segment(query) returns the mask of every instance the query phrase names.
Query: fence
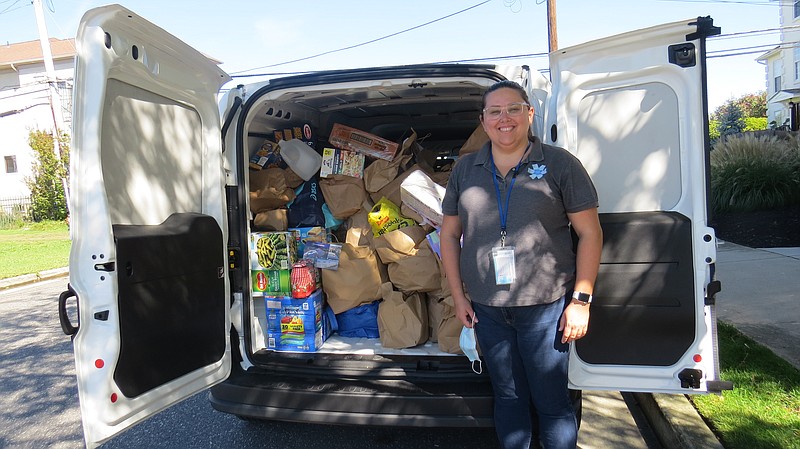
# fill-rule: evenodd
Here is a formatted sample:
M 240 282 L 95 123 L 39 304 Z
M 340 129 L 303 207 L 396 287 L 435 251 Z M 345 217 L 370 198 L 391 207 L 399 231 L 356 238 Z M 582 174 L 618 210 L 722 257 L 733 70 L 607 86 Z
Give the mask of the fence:
M 7 225 L 20 220 L 30 220 L 31 216 L 32 201 L 31 197 L 16 197 L 14 198 L 0 198 L 0 227 Z

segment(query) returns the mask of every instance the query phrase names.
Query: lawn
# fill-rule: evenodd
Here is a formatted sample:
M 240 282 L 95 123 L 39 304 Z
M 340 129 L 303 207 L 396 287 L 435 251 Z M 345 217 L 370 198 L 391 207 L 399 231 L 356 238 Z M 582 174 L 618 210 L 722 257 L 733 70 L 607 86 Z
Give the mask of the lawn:
M 771 351 L 743 335 L 730 325 L 719 323 L 719 345 L 721 377 L 734 383 L 734 390 L 724 392 L 720 395 L 694 396 L 690 397 L 698 410 L 718 436 L 726 449 L 800 448 L 800 371 Z
M 0 279 L 12 277 L 25 274 L 36 273 L 46 270 L 68 266 L 70 248 L 69 231 L 67 225 L 62 222 L 41 222 L 39 223 L 26 223 L 21 227 L 13 229 L 0 229 Z

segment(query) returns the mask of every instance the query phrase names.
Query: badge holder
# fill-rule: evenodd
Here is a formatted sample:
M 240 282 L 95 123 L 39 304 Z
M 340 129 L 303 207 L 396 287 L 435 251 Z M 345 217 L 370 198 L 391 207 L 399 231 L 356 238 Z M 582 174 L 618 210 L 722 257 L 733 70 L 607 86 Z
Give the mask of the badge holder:
M 514 246 L 492 247 L 492 256 L 495 272 L 495 280 L 497 285 L 509 285 L 513 283 L 516 277 L 515 266 L 515 257 Z

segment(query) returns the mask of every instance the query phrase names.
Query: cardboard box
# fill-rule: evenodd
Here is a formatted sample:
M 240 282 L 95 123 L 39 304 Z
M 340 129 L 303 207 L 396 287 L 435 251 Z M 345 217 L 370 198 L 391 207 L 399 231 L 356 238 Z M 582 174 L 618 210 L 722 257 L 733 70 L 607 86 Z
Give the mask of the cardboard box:
M 252 291 L 254 296 L 269 295 L 291 295 L 290 270 L 251 270 Z
M 318 290 L 306 299 L 296 299 L 289 296 L 280 297 L 276 296 L 265 297 L 267 320 L 266 340 L 268 348 L 280 351 L 314 352 L 318 350 L 330 334 L 330 325 L 324 317 L 324 298 L 322 290 Z
M 266 139 L 259 150 L 251 156 L 249 163 L 249 169 L 260 170 L 264 168 L 275 167 L 280 167 L 283 162 L 280 153 L 279 145 L 276 143 Z
M 320 171 L 320 177 L 327 177 L 333 175 L 340 174 L 363 179 L 365 158 L 364 154 L 346 150 L 331 148 L 324 148 L 322 155 L 322 163 Z
M 303 258 L 304 251 L 306 242 L 329 242 L 329 236 L 325 228 L 321 226 L 317 226 L 313 227 L 305 227 L 289 228 L 289 231 L 297 231 L 296 239 L 297 238 L 298 259 Z
M 299 299 L 288 296 L 265 296 L 268 330 L 298 333 L 312 333 L 321 327 L 322 320 L 323 292 L 320 288 L 307 298 Z
M 257 271 L 264 270 L 288 270 L 297 259 L 297 240 L 296 231 L 276 231 L 274 232 L 252 232 L 250 238 L 250 248 L 251 270 Z
M 395 156 L 399 147 L 397 143 L 382 138 L 366 132 L 337 123 L 335 123 L 333 127 L 328 141 L 333 145 L 341 149 L 354 151 L 377 158 L 392 161 Z
M 321 348 L 325 340 L 322 329 L 312 333 L 308 333 L 292 335 L 285 334 L 281 332 L 272 331 L 268 331 L 266 336 L 267 348 L 278 351 L 293 352 L 316 352 Z
M 446 189 L 432 181 L 430 177 L 421 170 L 413 170 L 402 182 L 400 187 L 401 201 L 425 219 L 430 224 L 438 229 L 441 228 L 443 218 L 442 207 L 442 203 Z

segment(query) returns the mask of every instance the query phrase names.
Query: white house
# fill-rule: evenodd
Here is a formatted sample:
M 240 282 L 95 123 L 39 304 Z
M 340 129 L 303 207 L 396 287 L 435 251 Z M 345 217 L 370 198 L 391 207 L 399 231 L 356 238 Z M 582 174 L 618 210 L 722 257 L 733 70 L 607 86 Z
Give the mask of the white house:
M 781 1 L 780 12 L 781 44 L 756 59 L 767 66 L 767 111 L 768 123 L 775 122 L 776 126 L 787 125 L 796 131 L 800 125 L 798 110 L 800 104 L 800 1 Z
M 41 46 L 38 40 L 20 43 L 0 45 L 0 137 L 0 159 L 0 206 L 8 206 L 10 201 L 31 195 L 24 180 L 30 176 L 34 157 L 28 142 L 29 131 L 35 129 L 52 131 L 55 123 L 54 116 L 63 123 L 60 128 L 70 134 L 72 91 L 76 53 L 74 39 L 62 40 L 51 38 L 50 43 L 55 72 L 54 89 L 55 107 L 51 108 L 51 98 Z

